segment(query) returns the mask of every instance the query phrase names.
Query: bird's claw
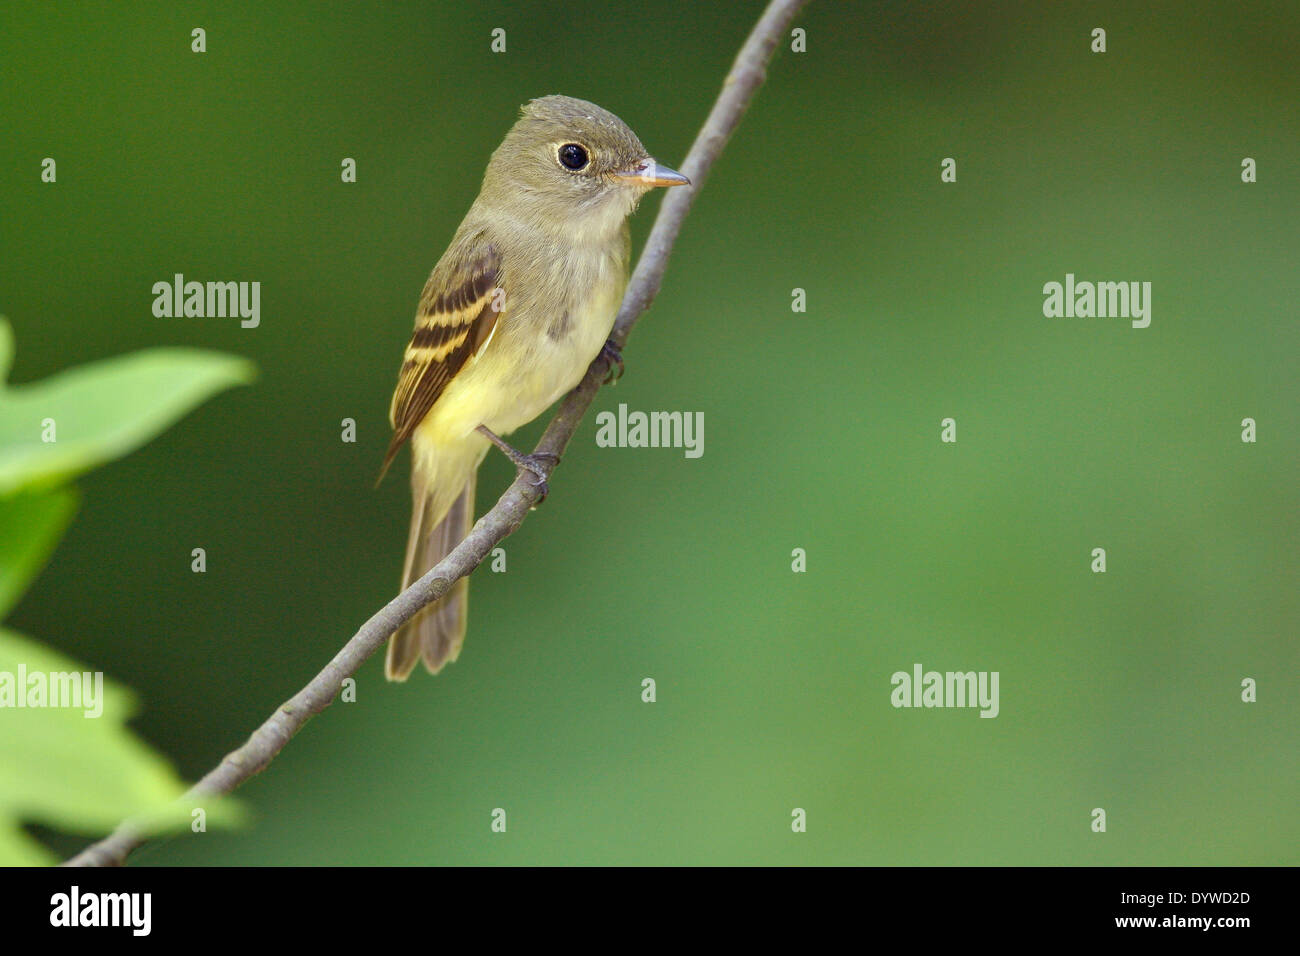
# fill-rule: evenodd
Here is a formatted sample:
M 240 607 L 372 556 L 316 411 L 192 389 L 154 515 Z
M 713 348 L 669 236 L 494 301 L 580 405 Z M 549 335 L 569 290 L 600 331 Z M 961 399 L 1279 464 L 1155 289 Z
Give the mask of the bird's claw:
M 502 451 L 516 467 L 519 475 L 529 472 L 534 479 L 531 483 L 534 487 L 540 489 L 540 496 L 534 507 L 541 504 L 549 492 L 547 480 L 550 473 L 560 461 L 560 456 L 552 453 L 540 452 L 524 454 L 511 446 L 484 425 L 480 425 L 476 430 Z
M 548 478 L 551 471 L 560 461 L 560 456 L 549 453 L 536 453 L 525 455 L 520 455 L 516 458 L 512 459 L 521 475 L 527 471 L 533 478 L 532 485 L 540 491 L 540 496 L 533 506 L 534 509 L 545 500 L 549 492 Z
M 614 344 L 612 340 L 607 340 L 601 350 L 600 355 L 608 361 L 611 366 L 604 381 L 607 385 L 616 383 L 622 376 L 624 372 L 624 361 L 619 347 Z

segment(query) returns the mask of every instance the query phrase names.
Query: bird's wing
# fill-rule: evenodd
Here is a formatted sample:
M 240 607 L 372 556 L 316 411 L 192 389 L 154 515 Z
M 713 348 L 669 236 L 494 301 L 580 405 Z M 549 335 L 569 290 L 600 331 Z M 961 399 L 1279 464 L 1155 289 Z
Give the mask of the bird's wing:
M 403 365 L 389 411 L 394 433 L 379 475 L 381 479 L 396 454 L 434 404 L 453 378 L 490 340 L 505 304 L 501 256 L 489 242 L 472 243 L 449 261 L 440 262 L 423 291 L 412 338 L 405 351 Z

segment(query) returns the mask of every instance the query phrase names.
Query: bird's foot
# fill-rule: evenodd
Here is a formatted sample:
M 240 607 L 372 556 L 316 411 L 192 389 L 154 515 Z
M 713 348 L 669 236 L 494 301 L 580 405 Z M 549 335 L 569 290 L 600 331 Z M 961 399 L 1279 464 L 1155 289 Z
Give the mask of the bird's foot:
M 528 472 L 533 478 L 532 482 L 533 486 L 539 489 L 540 496 L 533 506 L 535 508 L 543 502 L 549 493 L 548 477 L 550 473 L 560 460 L 559 456 L 548 453 L 534 453 L 536 454 L 521 455 L 517 458 L 512 457 L 512 461 L 521 473 Z
M 604 381 L 607 385 L 616 383 L 622 376 L 624 372 L 624 363 L 621 348 L 614 344 L 612 340 L 607 340 L 601 349 L 600 356 L 610 362 L 611 366 L 608 374 Z
M 486 437 L 503 452 L 517 468 L 519 473 L 527 472 L 533 477 L 532 485 L 540 490 L 540 496 L 534 507 L 541 504 L 549 493 L 548 479 L 551 472 L 561 459 L 558 455 L 543 452 L 530 454 L 520 452 L 484 426 L 480 425 L 477 430 Z

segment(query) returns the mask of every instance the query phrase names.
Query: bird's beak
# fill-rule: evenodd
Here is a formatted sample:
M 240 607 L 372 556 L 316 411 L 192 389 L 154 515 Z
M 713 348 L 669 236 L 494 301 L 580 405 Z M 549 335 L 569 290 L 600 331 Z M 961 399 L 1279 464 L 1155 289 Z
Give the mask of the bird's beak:
M 647 158 L 634 163 L 631 167 L 618 171 L 613 174 L 617 180 L 626 184 L 645 187 L 667 187 L 683 185 L 690 185 L 690 180 L 679 172 L 659 164 L 653 158 Z

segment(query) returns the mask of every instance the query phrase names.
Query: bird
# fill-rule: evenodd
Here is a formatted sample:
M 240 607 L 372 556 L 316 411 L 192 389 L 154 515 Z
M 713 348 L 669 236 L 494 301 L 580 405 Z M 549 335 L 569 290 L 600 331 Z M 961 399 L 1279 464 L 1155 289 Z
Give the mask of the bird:
M 529 100 L 487 164 L 481 189 L 423 288 L 388 414 L 393 433 L 380 473 L 381 481 L 402 445 L 410 442 L 413 507 L 402 575 L 403 591 L 461 542 L 474 524 L 476 472 L 491 446 L 497 445 L 519 469 L 544 480 L 546 462 L 514 450 L 502 438 L 538 416 L 577 384 L 603 348 L 621 368 L 621 357 L 609 338 L 627 283 L 630 243 L 628 219 L 650 189 L 691 185 L 688 177 L 656 162 L 627 123 L 594 103 L 560 94 Z M 468 578 L 461 578 L 437 601 L 417 613 L 390 637 L 385 660 L 386 679 L 404 682 L 420 660 L 433 675 L 459 656 L 467 629 Z

